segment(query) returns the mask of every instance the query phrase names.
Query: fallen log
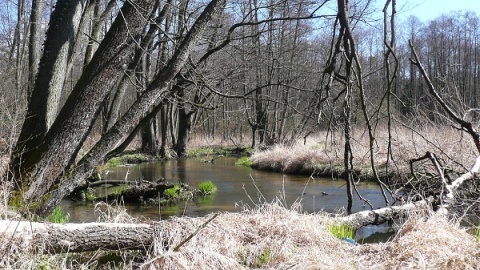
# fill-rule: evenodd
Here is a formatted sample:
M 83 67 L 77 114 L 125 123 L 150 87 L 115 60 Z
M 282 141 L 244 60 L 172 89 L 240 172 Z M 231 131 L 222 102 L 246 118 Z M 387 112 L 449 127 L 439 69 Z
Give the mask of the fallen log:
M 98 197 L 94 200 L 101 201 L 111 201 L 120 198 L 125 202 L 130 202 L 137 203 L 142 200 L 146 200 L 157 197 L 159 194 L 163 194 L 165 190 L 174 186 L 173 184 L 165 183 L 143 183 L 137 184 L 133 183 L 124 185 L 124 189 L 120 189 L 119 191 L 107 194 L 103 197 Z
M 166 223 L 171 221 L 160 221 L 141 223 L 76 223 L 56 224 L 24 221 L 0 220 L 0 253 L 9 251 L 9 242 L 36 253 L 52 253 L 93 251 L 101 249 L 114 250 L 145 250 L 150 248 L 158 237 L 157 233 L 166 227 Z M 392 219 L 405 215 L 411 211 L 427 209 L 429 203 L 425 201 L 414 202 L 399 206 L 393 206 L 370 211 L 363 211 L 344 217 L 335 218 L 336 220 L 344 222 L 357 228 L 371 224 L 377 225 Z M 217 215 L 213 215 L 201 227 L 202 228 Z M 197 234 L 198 230 L 191 235 Z M 189 237 L 184 242 L 188 241 Z
M 351 226 L 357 229 L 364 226 L 371 225 L 379 225 L 392 220 L 407 216 L 408 213 L 412 211 L 419 211 L 428 209 L 429 205 L 430 205 L 432 200 L 428 199 L 397 206 L 391 206 L 378 209 L 374 210 L 367 210 L 359 212 L 346 216 L 338 218 L 338 220 Z
M 145 184 L 152 185 L 155 183 L 150 181 L 144 180 L 133 180 L 135 181 L 128 180 L 130 181 L 122 180 L 97 180 L 99 181 L 89 182 L 88 183 L 88 187 L 93 187 L 105 185 L 134 185 Z
M 155 227 L 161 226 L 162 222 L 134 224 L 130 223 L 75 223 L 57 224 L 23 221 L 0 220 L 0 239 L 3 239 L 1 249 L 6 253 L 10 241 L 27 249 L 35 253 L 53 253 L 94 251 L 99 249 L 116 250 L 144 250 L 149 248 L 152 244 L 155 234 Z

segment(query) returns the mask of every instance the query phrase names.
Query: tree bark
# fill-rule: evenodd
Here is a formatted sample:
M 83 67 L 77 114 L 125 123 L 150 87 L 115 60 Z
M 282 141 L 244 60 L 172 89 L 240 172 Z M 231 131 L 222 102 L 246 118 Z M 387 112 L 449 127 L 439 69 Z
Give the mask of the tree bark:
M 28 98 L 33 90 L 34 85 L 40 59 L 40 38 L 42 17 L 41 16 L 44 6 L 44 0 L 32 0 L 32 8 L 30 16 L 30 26 L 29 49 L 29 77 Z
M 38 214 L 45 216 L 53 210 L 58 203 L 86 178 L 90 175 L 97 164 L 102 161 L 111 149 L 122 140 L 125 134 L 130 134 L 140 121 L 148 110 L 159 101 L 169 95 L 169 87 L 170 83 L 180 71 L 187 61 L 191 50 L 201 37 L 205 28 L 218 9 L 223 8 L 225 0 L 212 0 L 206 7 L 200 16 L 182 41 L 172 58 L 166 66 L 154 79 L 149 85 L 146 90 L 130 108 L 124 115 L 95 145 L 78 163 L 75 167 L 65 174 L 58 189 L 53 190 L 49 195 L 47 201 L 36 209 Z
M 52 253 L 75 252 L 94 251 L 99 249 L 120 250 L 146 250 L 152 245 L 155 238 L 155 228 L 161 226 L 163 222 L 158 222 L 150 224 L 105 223 L 85 223 L 53 224 L 24 221 L 0 220 L 0 226 L 2 234 L 6 235 L 5 239 L 12 239 L 20 240 L 23 245 L 33 252 L 38 253 Z
M 124 64 L 129 56 L 134 39 L 138 39 L 147 23 L 146 18 L 150 16 L 152 5 L 150 0 L 139 1 L 133 6 L 130 2 L 126 2 L 122 8 L 121 15 L 116 19 L 89 65 L 86 68 L 62 110 L 43 140 L 33 147 L 28 149 L 35 149 L 25 155 L 23 151 L 23 143 L 27 138 L 20 138 L 16 148 L 16 157 L 10 165 L 10 172 L 18 172 L 18 175 L 10 176 L 10 180 L 23 181 L 17 185 L 17 190 L 28 185 L 29 189 L 25 191 L 24 198 L 27 203 L 38 202 L 43 195 L 49 190 L 60 175 L 64 173 L 76 155 L 90 131 L 101 104 L 111 87 L 122 73 Z M 32 102 L 38 103 L 44 100 L 33 93 Z M 27 118 L 23 129 L 28 130 L 28 123 L 32 118 Z M 48 56 L 49 52 L 47 48 L 43 58 Z M 26 162 L 21 162 L 22 156 Z M 59 23 L 55 19 L 52 23 Z
M 82 1 L 77 0 L 71 1 L 57 1 L 55 9 L 52 14 L 52 18 L 46 34 L 46 40 L 38 74 L 32 94 L 25 124 L 20 135 L 20 141 L 26 140 L 26 145 L 32 144 L 37 144 L 43 137 L 51 126 L 58 112 L 59 101 L 66 75 L 66 68 L 78 29 L 83 8 Z M 31 33 L 37 37 L 39 33 Z M 32 19 L 36 17 L 32 15 Z

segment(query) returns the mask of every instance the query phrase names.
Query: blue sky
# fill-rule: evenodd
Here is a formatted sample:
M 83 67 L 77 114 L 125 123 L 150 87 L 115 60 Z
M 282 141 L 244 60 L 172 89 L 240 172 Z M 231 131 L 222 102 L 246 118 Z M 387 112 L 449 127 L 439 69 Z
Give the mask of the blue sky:
M 458 10 L 465 11 L 470 11 L 475 12 L 480 17 L 480 0 L 397 0 L 397 7 L 398 15 L 405 18 L 410 15 L 413 15 L 419 18 L 421 21 L 426 22 L 435 18 L 439 16 L 443 13 L 447 13 Z

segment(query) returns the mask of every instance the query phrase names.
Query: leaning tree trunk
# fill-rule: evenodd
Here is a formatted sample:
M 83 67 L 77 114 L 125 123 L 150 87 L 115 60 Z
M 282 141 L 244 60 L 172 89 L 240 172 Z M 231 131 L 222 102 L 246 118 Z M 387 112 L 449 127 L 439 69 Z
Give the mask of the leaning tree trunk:
M 122 8 L 121 15 L 117 17 L 90 63 L 85 69 L 57 118 L 43 140 L 38 143 L 31 151 L 22 155 L 23 145 L 25 137 L 21 137 L 17 145 L 17 151 L 10 165 L 10 171 L 17 173 L 9 177 L 9 181 L 18 181 L 16 187 L 23 194 L 23 198 L 27 204 L 38 203 L 51 188 L 60 175 L 65 172 L 78 152 L 90 130 L 103 101 L 111 87 L 123 72 L 123 65 L 128 61 L 133 42 L 140 36 L 152 11 L 152 0 L 142 0 L 136 2 L 134 7 L 130 2 L 126 2 Z M 53 13 L 51 23 L 58 23 L 58 17 L 62 20 L 65 14 Z M 49 57 L 50 51 L 46 50 L 40 64 L 49 63 Z M 29 107 L 43 99 L 35 98 L 35 92 Z M 55 39 L 47 39 L 45 47 L 48 48 Z M 70 14 L 69 20 L 74 19 L 74 14 Z M 23 126 L 29 125 L 29 117 Z M 47 36 L 52 36 L 53 27 Z M 28 186 L 28 190 L 22 189 Z
M 136 127 L 148 110 L 158 102 L 167 97 L 170 93 L 170 83 L 180 71 L 186 63 L 192 49 L 197 42 L 202 36 L 205 28 L 218 9 L 223 8 L 226 0 L 212 0 L 206 7 L 177 48 L 174 55 L 165 67 L 153 80 L 149 85 L 146 90 L 135 102 L 119 121 L 110 129 L 76 165 L 59 179 L 60 185 L 45 198 L 45 203 L 40 203 L 36 209 L 37 213 L 44 216 L 51 212 L 57 204 L 88 176 L 92 173 L 96 165 L 123 139 L 125 134 L 130 134 L 132 130 Z
M 22 161 L 36 154 L 32 153 L 41 143 L 57 114 L 58 104 L 66 74 L 66 69 L 69 57 L 77 31 L 82 11 L 82 1 L 78 0 L 72 1 L 58 1 L 56 7 L 51 16 L 50 25 L 46 34 L 46 39 L 35 82 L 29 95 L 29 102 L 26 117 L 11 159 L 10 168 L 9 172 L 13 174 L 10 178 L 20 178 L 22 174 L 21 170 Z M 41 12 L 41 1 L 37 1 L 33 11 L 31 19 L 33 35 L 37 38 L 39 30 L 36 25 L 40 20 L 38 12 Z M 28 47 L 32 50 L 29 65 L 37 65 L 36 50 L 38 45 L 34 42 Z M 37 68 L 32 66 L 31 71 Z

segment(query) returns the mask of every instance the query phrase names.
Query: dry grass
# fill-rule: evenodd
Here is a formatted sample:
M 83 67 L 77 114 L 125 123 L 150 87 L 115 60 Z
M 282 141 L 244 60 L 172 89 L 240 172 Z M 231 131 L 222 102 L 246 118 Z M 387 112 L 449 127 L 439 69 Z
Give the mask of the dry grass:
M 265 204 L 253 210 L 248 210 L 242 213 L 224 213 L 215 218 L 212 222 L 195 237 L 177 252 L 160 249 L 156 250 L 156 257 L 148 263 L 152 270 L 158 267 L 165 269 L 240 269 L 257 268 L 280 269 L 348 269 L 355 263 L 350 254 L 354 248 L 351 244 L 337 239 L 327 231 L 325 226 L 328 217 L 324 214 L 309 215 L 286 209 L 278 204 Z M 160 240 L 173 248 L 203 223 L 206 218 L 174 218 L 170 224 L 171 227 L 165 228 L 160 233 Z
M 154 247 L 143 253 L 118 252 L 121 263 L 100 265 L 97 259 L 106 255 L 105 251 L 83 254 L 84 258 L 77 254 L 38 255 L 16 248 L 16 254 L 8 254 L 0 259 L 0 267 L 28 269 L 43 267 L 59 269 L 73 268 L 78 269 L 96 268 L 109 269 L 247 269 L 255 268 L 270 269 L 480 269 L 480 245 L 475 238 L 467 233 L 456 224 L 448 221 L 440 215 L 431 213 L 413 215 L 406 222 L 392 241 L 379 244 L 368 244 L 355 246 L 345 241 L 336 238 L 326 229 L 333 219 L 325 213 L 306 214 L 300 213 L 294 209 L 286 209 L 280 202 L 258 205 L 255 209 L 247 210 L 241 213 L 221 213 L 175 252 L 174 248 L 204 224 L 211 216 L 197 218 L 181 217 L 173 218 L 158 230 Z M 118 222 L 136 222 L 128 217 L 123 209 L 111 209 L 103 204 L 106 220 Z M 121 217 L 113 217 L 116 213 Z
M 177 251 L 172 250 L 207 220 L 210 216 L 198 218 L 180 217 L 172 218 L 156 233 L 156 244 L 150 250 L 139 253 L 125 251 L 117 252 L 121 258 L 120 264 L 99 265 L 98 261 L 106 252 L 79 254 L 40 255 L 31 253 L 26 249 L 9 242 L 0 230 L 0 250 L 15 250 L 15 253 L 0 253 L 0 268 L 15 269 L 88 269 L 92 268 L 111 269 L 129 269 L 133 268 L 150 269 L 247 269 L 251 268 L 274 269 L 480 269 L 480 245 L 477 240 L 458 225 L 436 214 L 429 213 L 410 217 L 393 240 L 386 243 L 355 246 L 336 238 L 328 232 L 327 227 L 332 220 L 326 213 L 304 214 L 292 209 L 285 209 L 280 202 L 264 204 L 240 213 L 221 213 L 210 223 Z M 474 160 L 476 153 L 469 137 L 462 137 L 457 130 L 446 127 L 424 127 L 419 132 L 397 127 L 392 141 L 394 160 L 400 166 L 410 159 L 423 155 L 427 151 L 438 153 L 447 165 L 458 166 L 463 163 L 467 168 Z M 276 146 L 269 150 L 254 155 L 251 159 L 267 166 L 274 164 L 286 170 L 307 168 L 322 163 L 342 162 L 343 150 L 343 139 L 341 134 L 325 139 L 325 133 L 309 139 L 306 145 L 301 142 L 292 147 Z M 142 222 L 128 216 L 124 209 L 101 204 L 96 208 L 100 213 L 100 221 L 121 222 Z M 354 155 L 356 165 L 368 162 L 368 139 L 363 130 L 355 130 Z M 378 165 L 385 161 L 387 132 L 378 131 L 375 150 Z M 4 218 L 9 211 L 7 206 L 8 187 L 0 187 L 0 218 Z M 454 160 L 459 164 L 447 163 Z
M 447 270 L 458 269 L 480 269 L 480 244 L 476 241 L 474 237 L 463 230 L 457 225 L 448 221 L 439 214 L 434 214 L 428 218 L 423 216 L 411 216 L 403 226 L 393 241 L 387 243 L 361 246 L 356 253 L 360 260 L 361 265 L 371 269 L 443 269 Z
M 199 135 L 191 137 L 188 143 L 188 147 L 192 149 L 204 147 L 209 146 L 251 146 L 251 136 L 243 134 L 244 135 L 235 135 L 228 138 L 223 138 L 223 136 L 219 135 L 213 137 L 211 136 L 207 136 L 201 133 Z
M 402 127 L 395 127 L 392 133 L 392 150 L 390 162 L 397 169 L 404 171 L 408 169 L 409 160 L 422 156 L 428 151 L 434 153 L 440 157 L 442 164 L 452 169 L 461 171 L 472 166 L 476 158 L 476 149 L 470 137 L 451 127 L 441 126 L 425 126 L 415 130 Z M 279 170 L 283 172 L 301 172 L 323 167 L 326 165 L 331 166 L 336 164 L 342 166 L 343 162 L 344 140 L 342 132 L 332 134 L 322 133 L 309 137 L 305 144 L 303 140 L 297 142 L 292 146 L 277 145 L 265 151 L 257 151 L 251 157 L 255 168 L 262 169 Z M 353 162 L 355 166 L 369 166 L 370 162 L 369 143 L 368 133 L 363 129 L 358 128 L 353 131 L 352 152 L 354 157 Z M 375 135 L 376 140 L 373 148 L 376 166 L 381 168 L 387 161 L 388 145 L 388 132 L 384 129 L 379 128 Z

